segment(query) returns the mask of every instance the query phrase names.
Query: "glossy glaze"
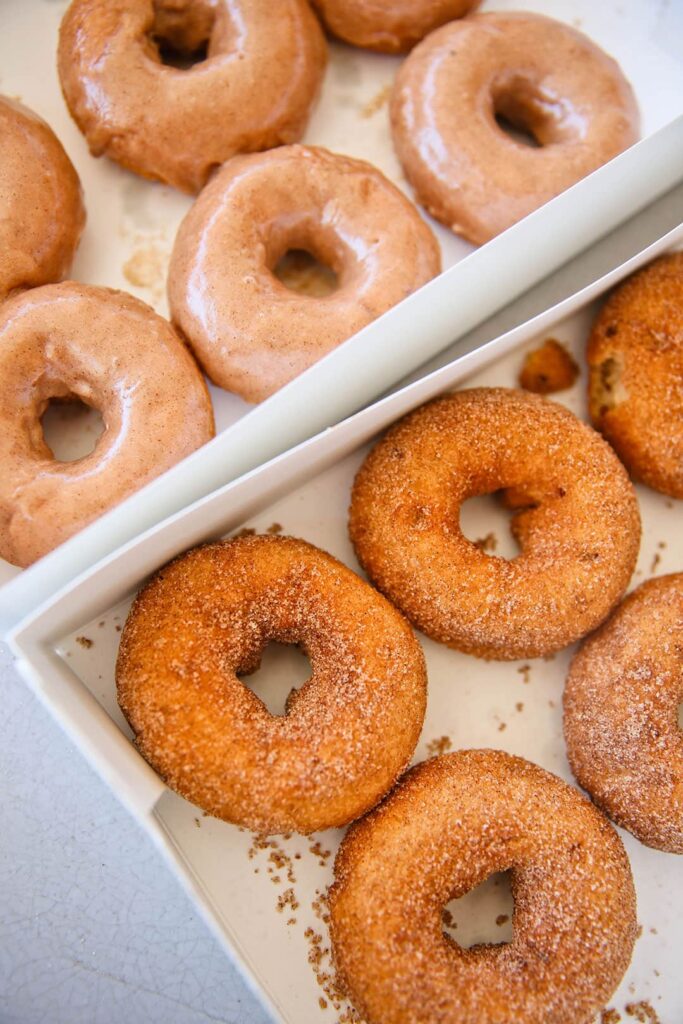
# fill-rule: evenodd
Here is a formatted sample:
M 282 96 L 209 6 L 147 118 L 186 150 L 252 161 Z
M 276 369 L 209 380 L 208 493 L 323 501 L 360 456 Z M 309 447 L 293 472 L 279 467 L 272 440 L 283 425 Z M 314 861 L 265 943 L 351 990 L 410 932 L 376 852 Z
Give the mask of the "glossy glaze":
M 0 312 L 0 515 L 0 557 L 24 567 L 47 553 L 112 506 L 210 439 L 214 434 L 213 413 L 203 377 L 170 325 L 139 300 L 120 292 L 70 282 L 33 289 L 7 301 Z M 106 428 L 91 454 L 69 464 L 55 460 L 43 437 L 41 417 L 50 399 L 75 397 L 100 411 Z
M 173 319 L 188 340 L 202 366 L 214 382 L 252 402 L 264 399 L 439 272 L 440 260 L 436 239 L 411 203 L 379 171 L 368 164 L 314 148 L 291 145 L 265 154 L 237 157 L 230 161 L 204 190 L 179 228 L 169 271 L 169 298 Z M 307 249 L 338 274 L 338 289 L 322 299 L 296 294 L 280 283 L 271 270 L 289 249 Z
M 454 22 L 434 32 L 413 51 L 399 71 L 390 103 L 393 139 L 406 174 L 425 209 L 457 233 L 478 244 L 487 241 L 637 141 L 639 118 L 633 91 L 615 61 L 577 30 L 544 16 L 518 13 L 487 13 Z M 528 145 L 504 131 L 496 122 L 496 113 L 534 136 L 539 146 Z
M 408 50 L 427 34 L 445 23 L 468 14 L 479 5 L 480 0 L 313 0 L 313 5 L 330 31 L 341 39 L 360 47 L 388 53 L 400 53 Z
M 221 0 L 82 0 L 73 0 L 61 25 L 58 62 L 61 84 L 72 115 L 86 137 L 93 155 L 105 154 L 139 174 L 161 180 L 191 193 L 202 188 L 212 170 L 237 152 L 267 149 L 300 138 L 320 86 L 326 55 L 324 37 L 305 0 Z M 161 63 L 157 41 L 161 35 L 178 49 L 191 54 L 203 41 L 210 26 L 207 58 L 184 70 Z
M 16 102 L 0 95 L 0 302 L 12 291 L 60 280 L 68 273 L 85 223 L 85 213 L 78 176 L 61 144 L 48 125 L 30 110 Z

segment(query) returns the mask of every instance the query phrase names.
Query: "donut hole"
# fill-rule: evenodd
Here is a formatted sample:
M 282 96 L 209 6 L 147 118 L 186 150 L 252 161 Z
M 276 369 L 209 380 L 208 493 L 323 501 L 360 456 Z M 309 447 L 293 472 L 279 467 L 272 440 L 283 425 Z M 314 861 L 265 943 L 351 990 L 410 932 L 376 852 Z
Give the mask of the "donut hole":
M 207 60 L 209 55 L 209 48 L 215 20 L 215 12 L 208 3 L 194 3 L 175 10 L 170 4 L 166 7 L 161 3 L 155 5 L 154 22 L 148 38 L 160 63 L 168 67 L 183 71 Z
M 464 502 L 460 508 L 460 529 L 463 535 L 480 549 L 486 555 L 499 557 L 510 560 L 514 559 L 521 554 L 521 549 L 511 529 L 512 522 L 519 509 L 512 510 L 504 505 L 502 499 L 503 491 L 498 491 L 490 494 L 473 497 Z
M 285 716 L 287 712 L 287 701 L 291 693 L 299 689 L 312 676 L 312 667 L 306 652 L 297 645 L 270 642 L 263 650 L 258 667 L 252 672 L 237 672 L 238 677 L 264 704 L 272 716 Z
M 79 460 L 93 452 L 105 428 L 101 413 L 95 408 L 88 405 L 76 396 L 50 398 L 40 421 L 44 440 L 56 461 L 67 463 Z
M 336 291 L 339 286 L 338 276 L 334 269 L 308 249 L 293 248 L 287 250 L 278 260 L 273 270 L 274 276 L 289 290 L 298 294 L 312 297 L 321 298 L 329 295 Z
M 511 140 L 521 146 L 537 149 L 551 144 L 575 140 L 577 134 L 578 122 L 562 102 L 544 94 L 538 85 L 520 76 L 508 77 L 494 85 L 492 92 L 492 114 L 498 129 Z
M 444 935 L 464 948 L 481 945 L 500 945 L 509 943 L 513 936 L 513 925 L 514 903 L 511 888 L 511 872 L 493 873 L 477 886 L 458 898 L 451 899 L 442 910 L 442 922 Z

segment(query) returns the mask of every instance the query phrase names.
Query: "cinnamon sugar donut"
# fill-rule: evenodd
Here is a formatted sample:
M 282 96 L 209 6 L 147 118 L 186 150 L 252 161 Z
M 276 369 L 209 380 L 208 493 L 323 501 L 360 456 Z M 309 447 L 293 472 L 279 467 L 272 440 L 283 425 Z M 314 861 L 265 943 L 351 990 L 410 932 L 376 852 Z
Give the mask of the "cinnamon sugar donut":
M 6 301 L 0 314 L 0 557 L 24 567 L 46 554 L 110 508 L 210 439 L 214 432 L 212 406 L 201 374 L 170 325 L 142 302 L 121 292 L 69 282 L 32 289 Z M 100 411 L 106 428 L 91 454 L 73 462 L 58 462 L 44 440 L 40 418 L 52 399 L 78 399 Z
M 190 551 L 162 569 L 137 597 L 124 628 L 116 672 L 119 703 L 134 730 L 138 749 L 169 786 L 216 817 L 262 832 L 313 831 L 347 823 L 374 806 L 405 768 L 417 743 L 425 712 L 426 674 L 422 651 L 407 623 L 393 607 L 333 556 L 294 538 L 257 536 L 213 544 Z M 285 716 L 274 716 L 239 677 L 257 670 L 268 641 L 299 645 L 312 663 L 312 676 L 288 697 Z
M 405 172 L 425 209 L 455 232 L 478 244 L 489 240 L 621 152 L 637 140 L 639 120 L 633 91 L 616 63 L 585 36 L 569 26 L 538 14 L 493 12 L 476 15 L 441 27 L 416 47 L 398 72 L 391 100 L 391 121 L 395 147 Z M 515 139 L 497 123 L 498 117 L 533 137 L 536 147 Z
M 459 650 L 486 658 L 509 659 L 537 657 L 564 647 L 597 626 L 622 596 L 633 571 L 639 546 L 640 522 L 635 493 L 622 466 L 602 438 L 565 408 L 539 396 L 508 389 L 484 388 L 462 391 L 427 404 L 398 423 L 374 447 L 358 472 L 352 491 L 349 529 L 357 555 L 372 581 L 425 634 Z M 469 498 L 500 491 L 515 515 L 510 526 L 522 552 L 512 560 L 487 555 L 463 535 L 459 526 L 460 505 Z
M 564 693 L 564 728 L 570 764 L 578 782 L 587 790 L 601 809 L 645 844 L 667 852 L 683 854 L 683 735 L 678 720 L 678 710 L 683 698 L 683 573 L 648 580 L 627 597 L 607 622 L 585 642 L 573 660 Z
M 60 280 L 68 273 L 85 223 L 85 215 L 79 178 L 63 147 L 48 125 L 29 109 L 0 95 L 0 270 L 0 303 L 13 291 Z
M 534 764 L 496 750 L 469 750 L 432 759 L 412 769 L 379 808 L 350 829 L 335 861 L 335 881 L 330 894 L 331 938 L 337 968 L 355 1007 L 369 1024 L 588 1024 L 614 991 L 629 963 L 636 935 L 635 896 L 629 864 L 619 837 L 602 814 L 574 789 Z M 463 947 L 442 931 L 442 909 L 452 899 L 461 897 L 495 872 L 510 871 L 514 906 L 512 942 Z
M 609 297 L 594 322 L 588 343 L 587 358 L 590 372 L 589 403 L 592 421 L 612 445 L 633 476 L 659 491 L 676 498 L 683 498 L 683 252 L 676 252 L 658 259 L 626 280 Z
M 439 272 L 440 258 L 437 241 L 412 204 L 374 166 L 317 148 L 290 146 L 263 154 L 237 157 L 226 164 L 197 199 L 178 231 L 169 270 L 169 300 L 173 319 L 188 341 L 212 381 L 252 402 L 261 401 Z M 272 272 L 285 252 L 306 249 L 337 273 L 338 289 L 323 298 L 293 293 Z
M 138 174 L 161 180 L 187 192 L 199 192 L 214 169 L 235 153 L 260 150 L 294 141 L 302 135 L 321 82 L 326 58 L 324 36 L 305 0 L 229 0 L 73 0 L 61 25 L 58 66 L 63 92 L 72 115 L 96 156 L 104 154 Z M 181 68 L 162 63 L 161 49 L 165 43 L 190 59 L 206 43 L 206 56 L 192 67 Z
M 408 50 L 427 34 L 445 23 L 465 15 L 479 5 L 480 0 L 313 0 L 313 5 L 330 31 L 342 40 L 357 46 L 386 53 L 401 53 Z

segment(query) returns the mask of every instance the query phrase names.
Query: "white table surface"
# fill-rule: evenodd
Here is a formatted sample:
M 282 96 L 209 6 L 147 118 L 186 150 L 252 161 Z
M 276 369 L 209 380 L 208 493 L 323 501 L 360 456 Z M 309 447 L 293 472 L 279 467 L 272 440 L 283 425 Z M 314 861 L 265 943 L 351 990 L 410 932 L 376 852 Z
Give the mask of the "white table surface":
M 269 1018 L 242 982 L 150 843 L 19 679 L 6 646 L 0 643 L 0 1024 L 205 1024 L 209 1022 L 267 1024 Z

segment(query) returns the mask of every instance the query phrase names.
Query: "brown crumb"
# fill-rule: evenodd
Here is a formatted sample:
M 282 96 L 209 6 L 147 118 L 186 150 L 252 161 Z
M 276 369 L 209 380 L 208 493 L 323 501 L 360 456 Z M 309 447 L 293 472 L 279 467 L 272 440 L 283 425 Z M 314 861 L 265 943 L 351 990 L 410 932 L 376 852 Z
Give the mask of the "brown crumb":
M 501 926 L 509 921 L 509 915 L 505 914 L 501 914 L 496 917 L 496 922 L 495 922 L 497 926 Z
M 575 382 L 579 374 L 579 367 L 571 355 L 561 343 L 553 338 L 547 338 L 539 348 L 527 353 L 519 377 L 520 386 L 527 391 L 539 394 L 550 394 L 570 388 Z
M 517 670 L 517 672 L 522 675 L 524 684 L 528 684 L 530 681 L 531 666 L 528 664 L 520 666 Z
M 426 751 L 427 757 L 438 756 L 445 754 L 452 749 L 452 742 L 450 737 L 444 735 L 428 742 L 426 746 Z
M 319 1005 L 321 1009 L 326 1009 L 328 1004 L 327 1001 L 324 997 L 320 996 L 319 999 Z
M 118 625 L 118 623 L 115 627 L 116 632 L 118 632 L 120 633 L 122 629 L 121 625 Z
M 600 1024 L 618 1024 L 621 1020 L 621 1015 L 613 1008 L 607 1008 L 602 1011 L 600 1020 Z
M 640 939 L 643 933 L 643 926 L 639 924 L 636 934 L 636 939 Z
M 236 539 L 253 536 L 257 533 L 255 528 L 244 527 L 232 535 L 232 539 Z
M 505 730 L 507 726 L 505 722 L 501 722 L 498 727 L 498 731 L 501 732 Z
M 548 706 L 552 709 L 554 709 L 556 706 L 556 702 L 552 700 L 548 700 Z
M 644 1000 L 639 1002 L 627 1004 L 625 1008 L 627 1014 L 635 1019 L 642 1024 L 660 1024 L 659 1017 L 654 1009 L 648 1001 Z
M 366 119 L 371 117 L 386 105 L 391 93 L 391 85 L 386 85 L 378 91 L 374 97 L 369 100 L 361 110 L 361 116 Z
M 496 535 L 492 532 L 490 532 L 482 538 L 480 538 L 474 541 L 474 545 L 480 550 L 486 553 L 491 553 L 496 551 L 498 543 Z
M 194 820 L 196 828 L 200 828 L 201 827 L 201 823 L 199 818 L 195 817 Z
M 266 533 L 273 535 L 277 535 L 282 533 L 283 529 L 282 525 L 278 522 L 274 522 L 267 528 Z
M 521 713 L 524 709 L 524 703 L 522 702 L 517 702 L 515 706 L 517 712 Z
M 653 557 L 650 567 L 650 573 L 653 574 L 657 569 L 661 561 L 661 556 L 657 551 Z
M 103 620 L 98 623 L 99 628 L 105 626 L 105 621 Z
M 77 636 L 76 641 L 79 645 L 86 649 L 92 648 L 94 643 L 93 640 L 85 636 Z

